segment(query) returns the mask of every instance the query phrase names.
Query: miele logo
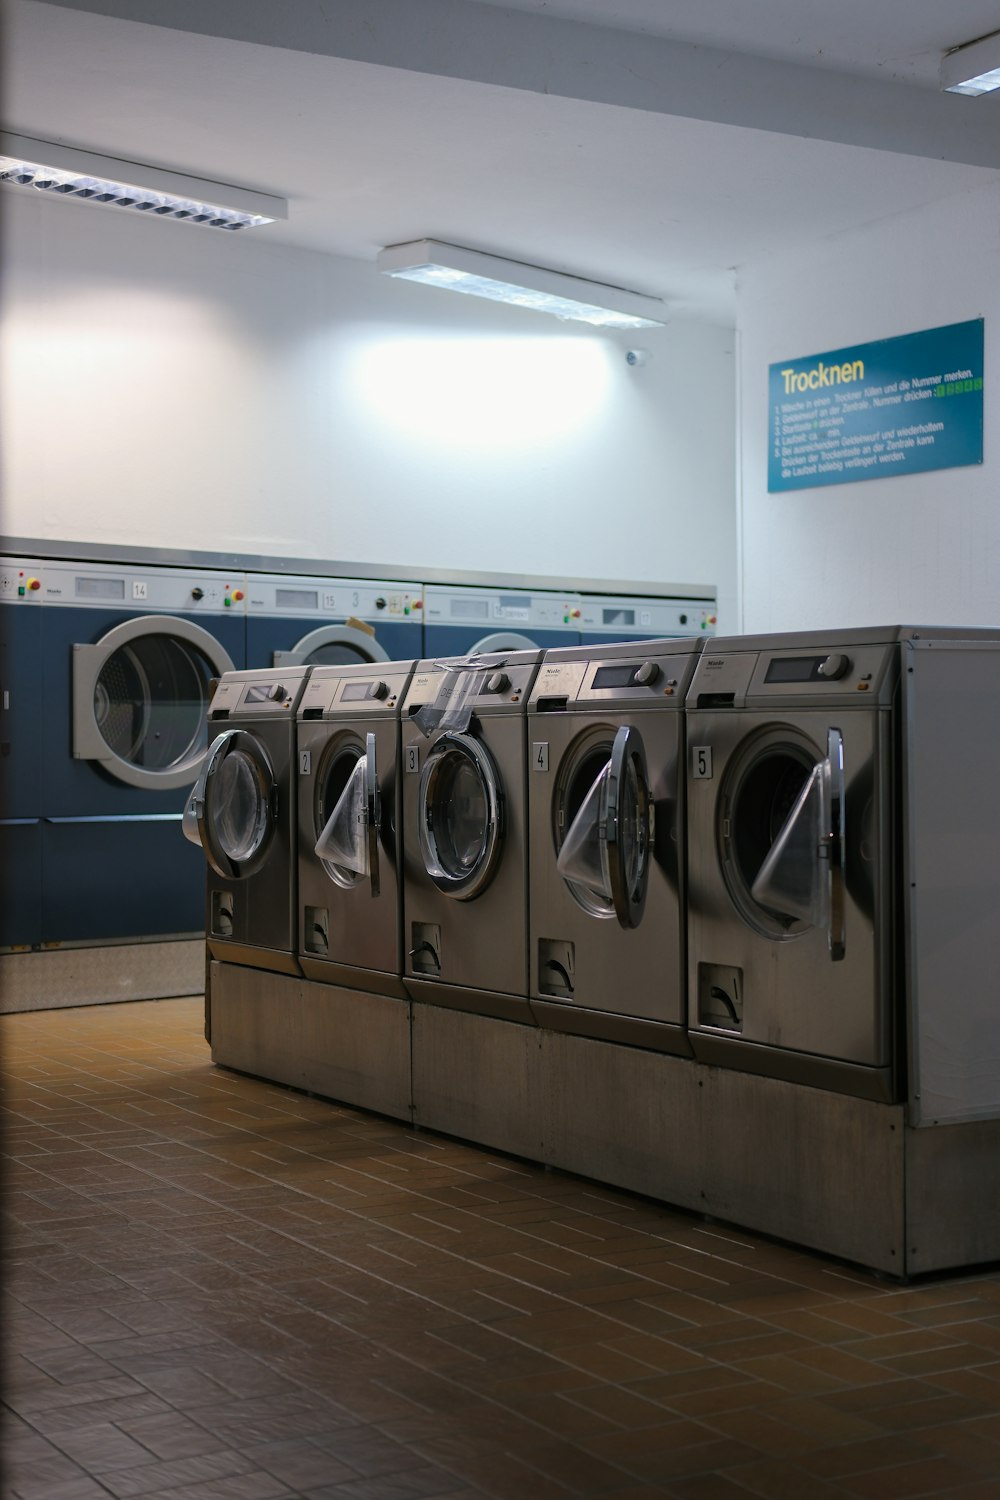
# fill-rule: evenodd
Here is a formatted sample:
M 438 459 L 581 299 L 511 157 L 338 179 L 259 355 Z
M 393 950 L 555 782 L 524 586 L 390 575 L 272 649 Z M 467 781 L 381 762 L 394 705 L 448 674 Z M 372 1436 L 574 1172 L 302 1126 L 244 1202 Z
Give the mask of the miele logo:
M 47 585 L 45 589 L 46 597 L 57 596 L 61 596 L 64 592 L 61 588 Z
M 706 668 L 711 668 L 715 669 L 724 667 L 726 663 L 724 659 L 706 659 L 705 664 Z
M 561 667 L 552 665 L 544 668 L 546 675 L 560 675 L 561 671 Z
M 265 608 L 265 600 L 259 597 L 255 598 L 251 597 L 249 601 L 249 606 L 255 608 Z

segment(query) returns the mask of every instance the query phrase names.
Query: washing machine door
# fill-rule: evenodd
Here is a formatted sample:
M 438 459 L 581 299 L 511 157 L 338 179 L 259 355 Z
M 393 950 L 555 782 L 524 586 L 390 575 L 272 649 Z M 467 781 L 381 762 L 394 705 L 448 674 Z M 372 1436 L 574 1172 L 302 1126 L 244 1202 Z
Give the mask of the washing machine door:
M 845 957 L 845 800 L 843 736 L 837 728 L 827 730 L 827 755 L 815 765 L 780 829 L 752 885 L 751 898 L 779 916 L 827 931 L 830 955 L 834 962 Z
M 272 762 L 263 743 L 248 730 L 230 730 L 218 736 L 210 746 L 198 781 L 189 797 L 183 818 L 183 832 L 194 842 L 199 842 L 212 868 L 225 879 L 242 879 L 258 870 L 266 858 L 275 835 L 278 812 L 278 790 Z
M 379 840 L 381 829 L 381 803 L 376 760 L 376 736 L 368 732 L 363 747 L 354 740 L 332 742 L 318 769 L 315 812 L 318 831 L 315 851 L 331 880 L 342 889 L 352 889 L 367 879 L 373 898 L 380 891 Z
M 557 799 L 576 809 L 559 847 L 556 865 L 578 903 L 596 917 L 614 916 L 623 928 L 636 928 L 643 918 L 653 843 L 653 808 L 646 757 L 640 732 L 629 724 L 617 729 L 608 757 L 585 791 L 572 784 L 591 775 L 595 764 L 592 754 L 568 763 L 563 786 L 557 786 Z
M 205 753 L 211 680 L 234 668 L 228 653 L 210 633 L 190 621 L 163 616 L 147 616 L 127 621 L 111 629 L 98 643 L 73 646 L 73 756 L 94 761 L 118 781 L 140 788 L 166 790 L 187 786 L 197 777 Z
M 435 741 L 425 757 L 418 789 L 418 838 L 425 869 L 436 886 L 445 894 L 458 900 L 469 900 L 481 894 L 491 882 L 499 863 L 503 838 L 504 798 L 499 772 L 486 746 L 467 733 L 443 733 Z
M 500 630 L 484 636 L 471 647 L 470 655 L 522 650 L 531 650 L 538 649 L 538 643 L 523 633 L 506 630 Z
M 323 625 L 308 633 L 291 650 L 273 652 L 273 665 L 337 665 L 389 661 L 388 653 L 369 632 L 347 624 Z

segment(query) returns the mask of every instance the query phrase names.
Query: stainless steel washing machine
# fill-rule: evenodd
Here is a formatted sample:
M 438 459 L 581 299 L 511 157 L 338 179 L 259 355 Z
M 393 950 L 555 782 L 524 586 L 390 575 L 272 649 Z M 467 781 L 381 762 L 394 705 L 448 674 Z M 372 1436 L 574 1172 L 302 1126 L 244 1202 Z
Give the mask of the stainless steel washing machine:
M 680 1053 L 688 1052 L 684 1000 L 683 845 L 683 703 L 701 641 L 671 640 L 560 649 L 547 653 L 531 692 L 528 711 L 530 866 L 530 991 L 537 1020 L 552 1028 Z
M 883 1101 L 909 1099 L 912 1120 L 922 1118 L 933 1093 L 935 1118 L 967 1117 L 973 1096 L 1000 1104 L 1000 1086 L 976 1079 L 975 1051 L 999 1030 L 975 999 L 990 961 L 983 903 L 998 898 L 998 880 L 980 832 L 997 807 L 991 749 L 1000 719 L 1000 637 L 997 632 L 887 627 L 880 629 L 717 640 L 703 652 L 688 695 L 689 1021 L 693 1050 L 703 1060 Z M 940 1075 L 935 1085 L 924 1071 L 933 1055 Z M 947 952 L 952 978 L 943 973 L 941 954 Z
M 210 733 L 214 733 L 198 782 L 189 797 L 184 816 L 184 833 L 203 848 L 208 864 L 206 923 L 208 951 L 215 960 L 298 975 L 296 928 L 296 777 L 294 773 L 295 711 L 311 670 L 308 666 L 226 673 L 217 685 L 208 713 Z
M 315 667 L 297 712 L 298 816 L 298 923 L 300 966 L 305 976 L 325 982 L 405 997 L 402 981 L 402 920 L 398 841 L 401 818 L 400 751 L 400 707 L 416 663 L 408 662 Z
M 527 993 L 527 885 L 525 705 L 542 653 L 535 650 L 419 662 L 406 696 L 402 721 L 405 983 L 413 999 L 531 1023 Z

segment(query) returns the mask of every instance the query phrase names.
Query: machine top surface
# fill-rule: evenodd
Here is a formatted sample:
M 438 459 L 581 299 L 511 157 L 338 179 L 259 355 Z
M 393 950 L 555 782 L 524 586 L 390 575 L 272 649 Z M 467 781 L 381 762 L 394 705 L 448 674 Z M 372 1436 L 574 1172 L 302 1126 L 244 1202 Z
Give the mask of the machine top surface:
M 539 649 L 490 652 L 472 656 L 431 658 L 418 662 L 405 697 L 402 716 L 408 717 L 425 705 L 441 702 L 452 692 L 448 679 L 461 679 L 471 673 L 475 676 L 485 674 L 476 693 L 475 712 L 477 716 L 505 713 L 522 713 L 543 652 Z
M 547 652 L 531 692 L 529 708 L 538 712 L 591 709 L 599 705 L 656 708 L 680 708 L 683 704 L 685 692 L 703 643 L 702 639 L 671 639 L 562 648 Z
M 336 664 L 314 667 L 309 681 L 299 701 L 297 716 L 302 721 L 329 718 L 398 716 L 401 702 L 416 664 L 413 660 L 392 662 Z
M 887 624 L 853 628 L 722 636 L 715 638 L 710 647 L 712 653 L 772 651 L 787 648 L 812 647 L 832 649 L 849 646 L 890 643 L 899 641 L 936 639 L 947 640 L 1000 640 L 1000 627 L 979 627 Z
M 127 611 L 131 614 L 164 612 L 192 614 L 225 613 L 242 614 L 244 607 L 244 580 L 241 574 L 112 564 L 58 562 L 24 558 L 11 558 L 0 561 L 0 602 L 25 606 L 52 605 Z
M 310 666 L 291 666 L 279 668 L 247 670 L 228 672 L 220 679 L 212 698 L 208 716 L 211 721 L 226 719 L 291 719 L 312 670 Z

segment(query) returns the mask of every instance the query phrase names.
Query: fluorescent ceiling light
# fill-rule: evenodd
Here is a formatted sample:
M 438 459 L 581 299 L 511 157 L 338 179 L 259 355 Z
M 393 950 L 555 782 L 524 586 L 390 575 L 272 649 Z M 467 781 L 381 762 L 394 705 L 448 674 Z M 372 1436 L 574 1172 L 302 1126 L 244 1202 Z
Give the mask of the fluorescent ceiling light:
M 943 90 L 959 94 L 976 95 L 990 92 L 1000 88 L 1000 32 L 995 32 L 947 52 L 942 61 L 940 73 L 941 86 Z
M 384 248 L 377 257 L 378 271 L 393 276 L 548 313 L 558 317 L 614 329 L 632 329 L 662 325 L 667 321 L 665 304 L 661 300 L 569 275 L 430 240 L 421 240 Z
M 287 217 L 287 202 L 276 197 L 51 143 L 0 132 L 0 182 L 47 192 L 54 196 L 82 200 L 150 215 L 229 230 L 253 227 Z

